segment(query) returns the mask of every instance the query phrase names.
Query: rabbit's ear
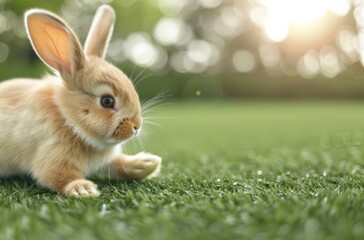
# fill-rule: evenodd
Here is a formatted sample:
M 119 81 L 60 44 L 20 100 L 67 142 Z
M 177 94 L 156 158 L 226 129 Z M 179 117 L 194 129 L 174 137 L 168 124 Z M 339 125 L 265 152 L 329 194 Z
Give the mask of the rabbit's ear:
M 104 58 L 112 33 L 115 20 L 115 13 L 112 7 L 108 5 L 101 5 L 98 9 L 93 21 L 85 43 L 85 47 L 84 47 L 86 55 L 92 55 L 97 56 L 101 58 Z
M 80 44 L 76 36 L 67 24 L 63 20 L 51 13 L 44 10 L 30 10 L 25 13 L 25 19 L 27 34 L 35 51 L 45 64 L 46 63 L 50 68 L 57 70 L 65 80 L 71 80 L 75 75 L 76 71 L 82 68 L 85 62 L 85 57 Z

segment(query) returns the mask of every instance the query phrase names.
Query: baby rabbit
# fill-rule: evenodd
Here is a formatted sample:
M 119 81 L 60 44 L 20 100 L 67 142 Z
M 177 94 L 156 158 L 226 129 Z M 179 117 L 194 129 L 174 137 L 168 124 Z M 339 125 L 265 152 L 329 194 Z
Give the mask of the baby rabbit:
M 74 32 L 61 18 L 45 10 L 34 9 L 25 12 L 25 21 L 27 33 L 33 48 L 43 62 L 56 72 L 56 76 L 46 76 L 43 80 L 17 79 L 0 83 L 0 176 L 23 174 L 31 175 L 38 183 L 66 196 L 98 196 L 100 193 L 94 183 L 85 179 L 87 175 L 104 168 L 113 175 L 126 180 L 143 180 L 156 175 L 160 171 L 161 157 L 143 152 L 133 156 L 121 154 L 121 144 L 138 134 L 142 125 L 141 107 L 138 95 L 132 83 L 124 73 L 103 59 L 110 39 L 115 19 L 114 9 L 107 5 L 103 5 L 98 10 L 94 19 L 83 50 Z

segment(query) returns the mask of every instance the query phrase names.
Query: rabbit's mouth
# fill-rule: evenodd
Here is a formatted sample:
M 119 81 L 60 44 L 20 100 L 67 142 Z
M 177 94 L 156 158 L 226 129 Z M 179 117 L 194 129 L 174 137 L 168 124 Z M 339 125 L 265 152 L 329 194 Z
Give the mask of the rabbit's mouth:
M 124 118 L 119 124 L 115 130 L 113 134 L 113 137 L 119 140 L 125 141 L 133 137 L 138 135 L 140 128 L 141 127 L 136 126 L 131 119 L 127 118 Z

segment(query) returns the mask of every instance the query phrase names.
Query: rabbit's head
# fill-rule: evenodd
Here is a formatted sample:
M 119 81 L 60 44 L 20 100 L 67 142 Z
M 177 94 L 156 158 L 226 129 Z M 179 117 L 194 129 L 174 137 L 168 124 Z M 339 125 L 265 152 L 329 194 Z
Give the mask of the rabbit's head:
M 110 6 L 104 5 L 99 8 L 93 22 L 86 40 L 85 49 L 83 50 L 76 36 L 70 27 L 59 17 L 47 11 L 35 9 L 27 11 L 25 15 L 25 21 L 28 36 L 35 51 L 45 64 L 58 73 L 62 83 L 56 91 L 54 99 L 67 124 L 82 138 L 93 145 L 100 146 L 112 145 L 129 139 L 137 134 L 141 127 L 142 122 L 140 101 L 137 93 L 132 83 L 123 72 L 103 59 L 110 39 L 116 15 Z

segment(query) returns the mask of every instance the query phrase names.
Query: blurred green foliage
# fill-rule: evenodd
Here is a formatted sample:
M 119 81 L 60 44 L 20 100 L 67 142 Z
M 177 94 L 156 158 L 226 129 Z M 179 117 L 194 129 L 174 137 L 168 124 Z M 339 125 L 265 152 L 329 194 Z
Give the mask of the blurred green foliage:
M 323 68 L 321 72 L 308 76 L 305 72 L 301 77 L 298 67 L 306 53 L 313 53 L 309 46 L 303 52 L 301 43 L 294 52 L 301 52 L 297 55 L 290 55 L 289 49 L 295 46 L 291 35 L 281 43 L 275 43 L 264 38 L 259 27 L 255 26 L 249 15 L 259 4 L 257 0 L 242 1 L 236 0 L 220 1 L 186 0 L 176 1 L 154 0 L 125 0 L 121 1 L 105 0 L 50 1 L 42 0 L 0 0 L 0 80 L 21 77 L 40 77 L 48 70 L 36 56 L 26 38 L 22 17 L 25 10 L 32 8 L 44 8 L 63 16 L 76 32 L 83 43 L 97 7 L 104 3 L 112 5 L 118 14 L 109 53 L 107 59 L 119 67 L 135 82 L 142 80 L 138 90 L 142 98 L 148 98 L 167 90 L 167 95 L 176 98 L 302 98 L 334 98 L 357 99 L 364 98 L 363 69 L 357 57 L 351 63 L 336 44 L 336 35 L 329 36 L 327 41 L 314 49 L 322 56 L 320 48 L 331 49 L 341 60 L 350 62 L 340 66 L 340 73 L 336 73 L 335 66 L 331 67 L 335 74 L 329 77 Z M 192 32 L 191 38 L 185 44 L 164 44 L 156 35 L 156 29 L 162 20 L 179 20 L 188 30 L 185 34 Z M 134 56 L 127 53 L 132 36 L 140 38 L 148 45 L 142 56 Z M 235 33 L 219 33 L 224 27 L 217 29 L 206 29 L 206 25 L 214 27 L 220 15 L 228 22 L 237 24 Z M 338 18 L 340 23 L 336 26 L 338 35 L 343 27 L 356 27 L 352 10 L 346 16 Z M 251 56 L 255 62 L 251 71 L 248 65 L 236 66 L 236 58 L 244 64 L 244 57 Z M 274 60 L 273 54 L 279 50 L 280 61 L 277 66 L 267 67 L 265 62 Z M 149 65 L 139 61 L 150 57 L 149 53 L 156 54 L 154 63 Z M 241 10 L 236 18 L 230 18 L 225 14 L 231 11 Z M 209 59 L 217 57 L 216 63 L 208 63 Z M 334 19 L 333 26 L 338 20 L 330 15 L 328 19 Z M 262 48 L 268 50 L 267 54 L 260 53 Z M 178 6 L 180 13 L 171 11 Z M 185 62 L 186 56 L 190 56 L 189 62 Z M 166 34 L 174 31 L 172 27 Z M 238 18 L 241 22 L 235 23 Z M 215 2 L 217 6 L 211 7 Z M 268 55 L 268 60 L 263 58 Z

